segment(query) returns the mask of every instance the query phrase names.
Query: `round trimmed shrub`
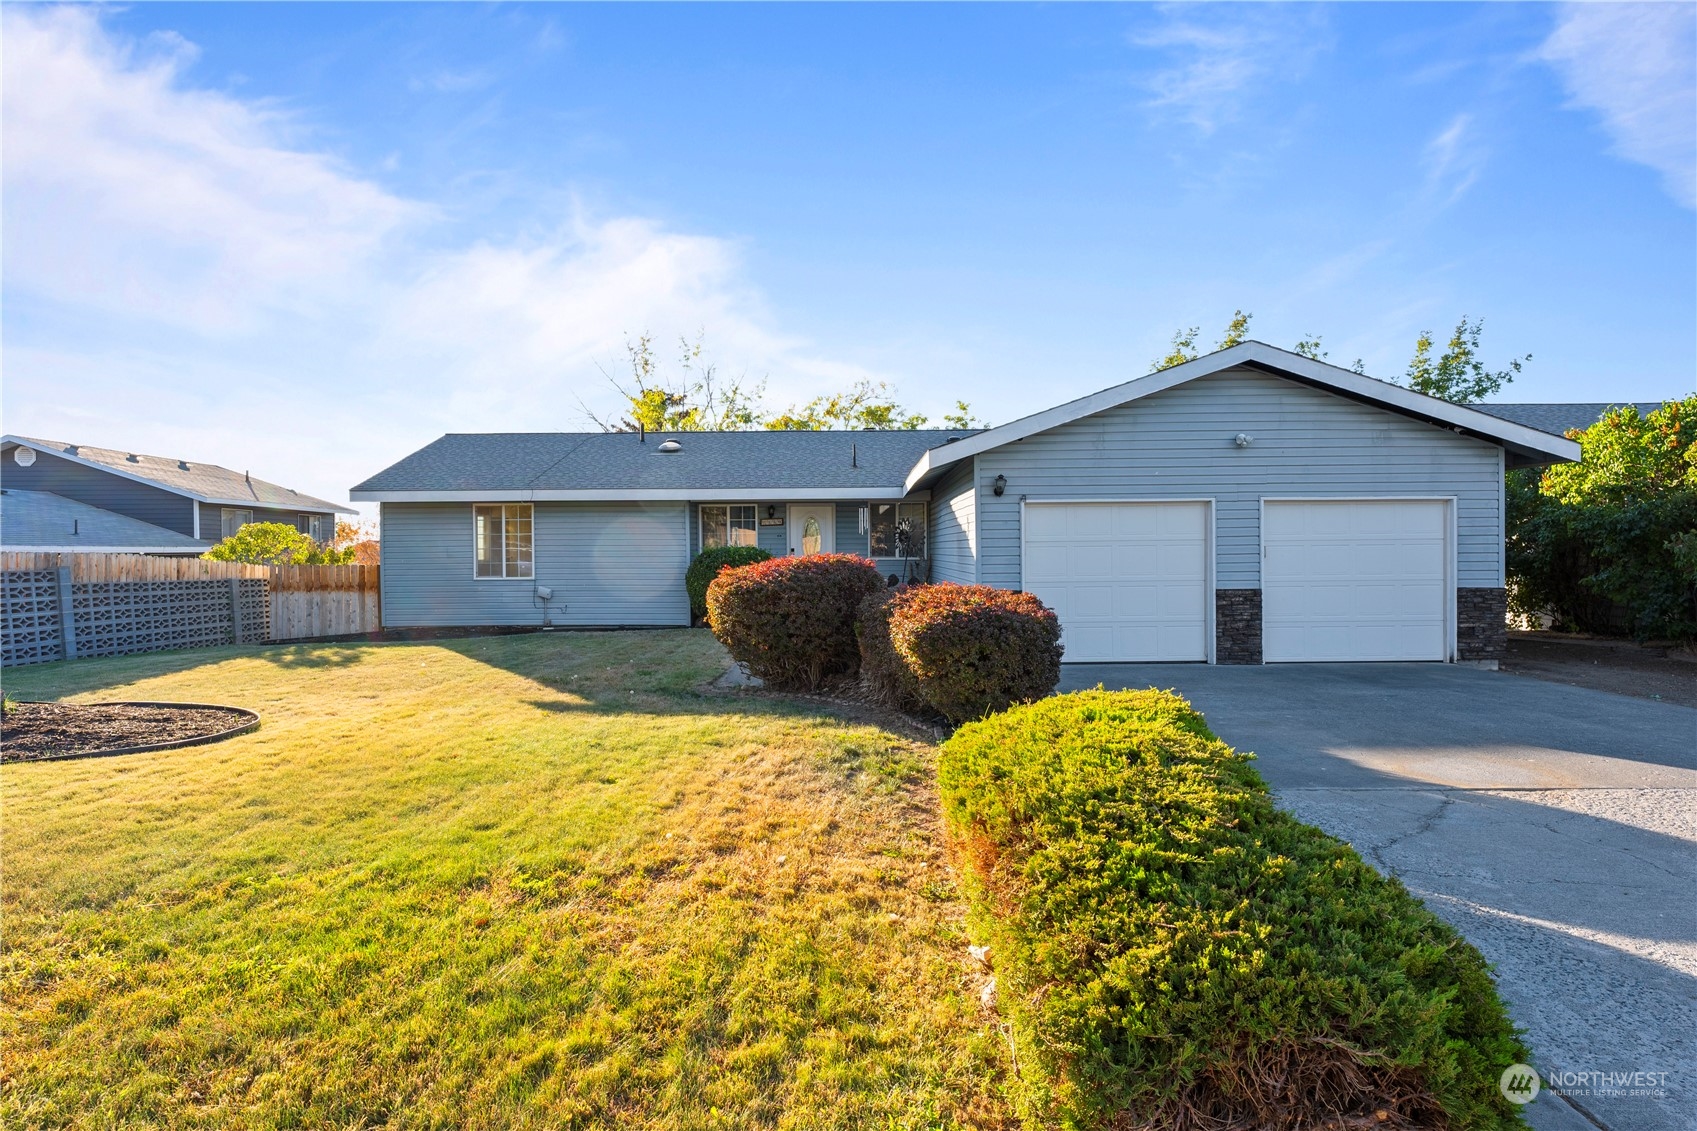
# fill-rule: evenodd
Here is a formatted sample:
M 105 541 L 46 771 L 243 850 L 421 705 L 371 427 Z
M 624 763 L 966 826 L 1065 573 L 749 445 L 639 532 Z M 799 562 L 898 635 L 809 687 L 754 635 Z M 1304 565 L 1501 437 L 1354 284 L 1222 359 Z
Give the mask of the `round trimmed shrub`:
M 854 555 L 827 554 L 773 559 L 722 572 L 707 586 L 706 602 L 709 627 L 731 655 L 770 687 L 813 690 L 829 675 L 853 672 L 859 662 L 853 623 L 857 609 L 868 595 L 882 588 L 883 582 L 873 562 Z
M 1402 887 L 1367 866 L 1351 847 L 1278 809 L 1249 759 L 1219 742 L 1187 702 L 1170 692 L 1097 690 L 1049 698 L 961 727 L 940 751 L 939 786 L 945 820 L 969 902 L 969 932 L 993 949 L 999 1008 L 1009 1022 L 1017 1065 L 1012 1095 L 1028 1125 L 1096 1131 L 1134 1127 L 1252 1127 L 1280 1131 L 1319 1127 L 1519 1129 L 1519 1115 L 1496 1087 L 1503 1069 L 1529 1059 L 1479 952 Z
M 899 590 L 884 607 L 891 649 L 911 677 L 912 686 L 925 703 L 956 724 L 1051 694 L 1058 682 L 1062 648 L 1057 617 L 1033 595 L 980 585 L 935 584 Z M 898 677 L 891 682 L 892 694 L 899 696 L 908 684 Z
M 855 631 L 860 653 L 860 668 L 863 681 L 883 704 L 900 710 L 914 710 L 926 706 L 917 681 L 904 660 L 896 651 L 890 636 L 890 607 L 904 589 L 891 587 L 872 594 L 861 603 L 855 622 Z
M 686 571 L 685 583 L 692 617 L 700 618 L 706 616 L 706 592 L 711 581 L 725 568 L 736 568 L 771 559 L 773 555 L 767 551 L 753 546 L 721 546 L 707 549 L 696 555 Z

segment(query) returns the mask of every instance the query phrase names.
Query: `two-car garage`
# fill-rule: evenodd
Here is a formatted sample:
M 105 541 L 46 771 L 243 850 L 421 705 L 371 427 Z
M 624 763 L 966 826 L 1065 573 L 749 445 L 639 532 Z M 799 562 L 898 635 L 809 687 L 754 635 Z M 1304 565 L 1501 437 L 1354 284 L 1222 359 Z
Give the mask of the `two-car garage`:
M 1259 508 L 1263 662 L 1444 661 L 1452 656 L 1454 572 L 1452 502 L 1442 498 L 1376 499 L 1262 499 Z M 1057 611 L 1069 662 L 1205 662 L 1214 658 L 1214 502 L 1210 500 L 1105 500 L 1101 501 L 1028 501 L 1022 508 L 1024 587 Z

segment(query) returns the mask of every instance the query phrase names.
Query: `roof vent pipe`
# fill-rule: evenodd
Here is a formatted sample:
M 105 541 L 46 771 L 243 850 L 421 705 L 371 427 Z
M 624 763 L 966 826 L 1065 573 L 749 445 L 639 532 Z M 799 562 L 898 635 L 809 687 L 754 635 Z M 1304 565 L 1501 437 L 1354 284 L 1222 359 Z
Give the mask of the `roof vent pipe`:
M 858 468 L 857 455 L 857 443 L 851 442 L 851 468 Z
M 646 432 L 645 427 L 645 423 L 639 421 L 639 443 L 645 443 L 645 436 Z

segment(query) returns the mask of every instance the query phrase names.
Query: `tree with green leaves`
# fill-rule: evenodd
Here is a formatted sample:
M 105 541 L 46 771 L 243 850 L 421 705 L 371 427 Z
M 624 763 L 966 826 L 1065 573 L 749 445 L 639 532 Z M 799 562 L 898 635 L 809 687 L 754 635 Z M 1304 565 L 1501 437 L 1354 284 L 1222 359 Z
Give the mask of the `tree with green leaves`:
M 1477 402 L 1497 392 L 1521 372 L 1523 363 L 1531 360 L 1531 354 L 1511 359 L 1505 369 L 1491 370 L 1478 358 L 1484 321 L 1470 322 L 1464 314 L 1439 357 L 1433 359 L 1434 339 L 1431 330 L 1423 331 L 1418 340 L 1406 374 L 1406 385 L 1415 391 L 1460 404 Z
M 1625 627 L 1638 637 L 1697 638 L 1697 492 L 1697 395 L 1641 415 L 1633 406 L 1617 407 L 1587 429 L 1569 433 L 1582 448 L 1582 461 L 1508 473 L 1507 555 L 1511 608 L 1520 613 L 1550 613 L 1563 628 L 1606 633 Z
M 763 425 L 769 430 L 825 430 L 832 429 L 913 430 L 923 427 L 929 421 L 925 415 L 904 410 L 893 398 L 888 383 L 862 379 L 843 392 L 815 398 L 799 408 L 793 406 L 784 412 L 766 420 Z
M 980 429 L 989 427 L 988 422 L 981 420 L 974 415 L 968 403 L 963 400 L 957 400 L 955 411 L 944 415 L 943 420 L 945 426 L 964 430 L 969 429 Z
M 625 344 L 630 374 L 628 385 L 609 375 L 609 381 L 630 406 L 629 415 L 615 421 L 588 414 L 605 431 L 733 431 L 758 427 L 765 417 L 761 403 L 764 381 L 749 387 L 743 377 L 727 379 L 720 376 L 716 365 L 704 358 L 704 334 L 693 342 L 680 337 L 680 376 L 666 377 L 656 356 L 651 337 L 645 334 Z
M 779 413 L 771 413 L 764 404 L 765 380 L 750 384 L 745 377 L 723 379 L 715 364 L 705 358 L 704 337 L 680 340 L 678 375 L 667 375 L 647 334 L 626 343 L 629 379 L 607 377 L 630 408 L 627 416 L 605 419 L 584 408 L 591 420 L 605 431 L 651 431 L 826 430 L 830 429 L 911 430 L 925 427 L 928 417 L 901 407 L 888 383 L 863 379 L 841 392 L 817 397 Z M 956 410 L 943 418 L 946 425 L 963 429 L 987 426 L 974 417 L 967 402 L 956 401 Z
M 1531 355 L 1511 359 L 1505 369 L 1491 371 L 1479 358 L 1483 321 L 1471 322 L 1464 315 L 1440 354 L 1434 358 L 1435 341 L 1431 331 L 1424 331 L 1417 340 L 1415 350 L 1408 367 L 1406 383 L 1412 390 L 1457 403 L 1474 403 L 1498 391 L 1518 374 Z M 1194 360 L 1201 356 L 1196 345 L 1201 329 L 1195 326 L 1175 332 L 1169 354 L 1151 364 L 1155 372 Z M 1240 309 L 1235 312 L 1214 351 L 1232 347 L 1248 339 L 1248 328 L 1252 315 Z M 1322 348 L 1320 334 L 1304 334 L 1292 351 L 1320 362 L 1330 355 Z M 1364 361 L 1358 358 L 1349 369 L 1365 376 Z
M 245 524 L 200 556 L 206 560 L 242 562 L 265 565 L 336 565 L 353 563 L 357 555 L 353 546 L 340 549 L 320 545 L 307 534 L 286 523 L 259 522 Z
M 1151 363 L 1154 372 L 1195 360 L 1201 356 L 1197 343 L 1200 333 L 1200 327 L 1193 326 L 1174 332 L 1170 351 L 1166 356 Z M 1239 344 L 1248 339 L 1248 328 L 1253 315 L 1240 309 L 1235 311 L 1221 339 L 1210 352 L 1216 352 Z

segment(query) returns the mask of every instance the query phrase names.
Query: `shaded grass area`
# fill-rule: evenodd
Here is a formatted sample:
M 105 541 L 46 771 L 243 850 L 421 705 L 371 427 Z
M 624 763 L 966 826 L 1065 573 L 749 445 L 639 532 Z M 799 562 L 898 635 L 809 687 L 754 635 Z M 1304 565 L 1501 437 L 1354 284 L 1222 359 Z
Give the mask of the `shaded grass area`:
M 77 662 L 7 672 L 8 692 L 26 698 L 169 699 L 239 703 L 265 716 L 261 730 L 219 745 L 99 761 L 7 766 L 0 772 L 5 842 L 1 1118 L 6 1126 L 925 1127 L 1001 1125 L 996 1049 L 982 1032 L 962 955 L 965 942 L 931 792 L 931 748 L 874 726 L 823 716 L 818 705 L 701 692 L 727 660 L 705 631 L 515 636 L 430 643 L 243 648 Z

